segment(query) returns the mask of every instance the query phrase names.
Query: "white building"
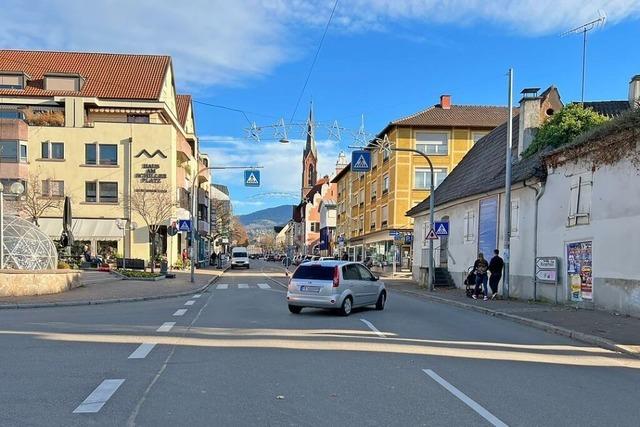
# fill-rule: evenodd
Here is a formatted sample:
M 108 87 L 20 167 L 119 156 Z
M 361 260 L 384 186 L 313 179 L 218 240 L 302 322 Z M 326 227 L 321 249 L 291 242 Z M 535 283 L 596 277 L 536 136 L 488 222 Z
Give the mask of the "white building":
M 640 266 L 636 261 L 640 255 L 640 172 L 630 157 L 638 156 L 637 145 L 606 165 L 595 166 L 591 156 L 619 131 L 603 126 L 601 132 L 589 139 L 579 139 L 576 143 L 555 151 L 523 158 L 522 153 L 532 141 L 537 127 L 549 116 L 562 107 L 557 90 L 551 87 L 540 96 L 524 97 L 521 102 L 518 116 L 513 119 L 513 158 L 511 208 L 510 296 L 525 299 L 534 298 L 560 302 L 575 301 L 585 305 L 640 316 Z M 462 287 L 467 271 L 477 257 L 478 251 L 490 256 L 493 249 L 504 247 L 504 184 L 507 135 L 506 122 L 478 142 L 457 167 L 435 191 L 435 221 L 449 221 L 449 237 L 437 242 L 436 265 L 447 268 L 456 286 Z M 415 218 L 414 267 L 426 267 L 428 263 L 425 239 L 429 223 L 428 198 L 407 213 Z M 620 116 L 639 100 L 640 76 L 632 78 L 629 101 L 585 102 L 585 106 L 610 117 Z M 535 257 L 556 257 L 558 261 L 558 286 L 535 281 Z M 414 278 L 420 278 L 419 268 L 414 268 Z

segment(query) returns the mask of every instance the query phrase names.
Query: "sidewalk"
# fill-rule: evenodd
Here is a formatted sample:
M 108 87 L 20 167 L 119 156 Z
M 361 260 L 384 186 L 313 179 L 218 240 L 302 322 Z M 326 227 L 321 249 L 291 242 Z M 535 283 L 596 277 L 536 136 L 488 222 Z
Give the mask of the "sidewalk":
M 211 267 L 203 269 L 197 269 L 194 283 L 190 283 L 190 273 L 186 271 L 174 271 L 176 278 L 157 281 L 120 280 L 117 276 L 104 273 L 105 279 L 95 280 L 95 274 L 89 279 L 81 280 L 81 286 L 66 292 L 57 294 L 22 297 L 6 297 L 0 298 L 0 309 L 11 308 L 25 308 L 82 305 L 137 301 L 166 298 L 185 295 L 202 291 L 211 283 L 217 280 L 225 270 L 217 270 Z
M 515 300 L 476 300 L 466 297 L 464 289 L 437 288 L 433 293 L 418 287 L 414 280 L 385 278 L 385 282 L 390 289 L 404 293 L 437 301 L 507 319 L 550 332 L 570 337 L 574 339 L 612 350 L 628 354 L 640 358 L 640 319 L 597 310 L 577 309 L 570 306 Z

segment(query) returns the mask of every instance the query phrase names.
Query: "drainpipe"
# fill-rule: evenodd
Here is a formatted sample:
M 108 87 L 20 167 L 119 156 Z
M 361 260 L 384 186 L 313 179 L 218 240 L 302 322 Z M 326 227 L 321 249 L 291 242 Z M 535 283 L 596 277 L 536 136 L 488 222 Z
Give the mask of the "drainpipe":
M 533 260 L 533 300 L 537 302 L 537 279 L 535 275 L 536 265 L 537 252 L 538 234 L 538 213 L 539 201 L 543 195 L 545 191 L 545 183 L 541 181 L 539 187 L 528 186 L 525 179 L 524 186 L 533 190 L 536 192 L 535 198 L 534 219 L 534 229 L 533 233 L 534 237 L 533 251 L 534 255 Z

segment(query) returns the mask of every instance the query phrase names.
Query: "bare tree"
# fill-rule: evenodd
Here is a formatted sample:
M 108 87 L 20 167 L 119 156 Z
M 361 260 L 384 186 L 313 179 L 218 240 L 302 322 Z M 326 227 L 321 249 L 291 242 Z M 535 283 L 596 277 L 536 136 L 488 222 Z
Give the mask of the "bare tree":
M 172 197 L 172 193 L 168 184 L 164 182 L 159 182 L 155 183 L 140 183 L 135 185 L 129 199 L 131 210 L 139 215 L 143 220 L 148 229 L 152 252 L 150 259 L 151 271 L 154 272 L 154 258 L 156 251 L 156 237 L 161 226 L 171 217 L 175 203 Z
M 23 195 L 16 200 L 16 210 L 28 218 L 34 225 L 39 226 L 38 221 L 47 211 L 52 210 L 59 212 L 62 207 L 62 202 L 64 195 L 63 183 L 52 178 L 43 178 L 40 169 L 37 169 L 30 173 L 26 183 Z
M 248 245 L 248 236 L 245 228 L 236 216 L 233 216 L 232 220 L 231 241 L 236 245 L 244 246 Z
M 211 215 L 212 213 L 211 230 L 210 232 L 212 240 L 214 240 L 222 236 L 228 235 L 230 231 L 233 214 L 232 215 L 231 205 L 228 200 L 211 199 Z

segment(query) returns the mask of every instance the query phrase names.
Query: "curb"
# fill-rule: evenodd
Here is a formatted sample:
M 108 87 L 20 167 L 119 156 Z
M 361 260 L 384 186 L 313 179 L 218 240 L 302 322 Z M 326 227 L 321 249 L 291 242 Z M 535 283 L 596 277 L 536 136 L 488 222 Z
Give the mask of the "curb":
M 210 286 L 216 282 L 230 267 L 227 267 L 223 269 L 221 274 L 211 279 L 204 285 L 196 289 L 193 289 L 189 291 L 183 291 L 171 294 L 163 295 L 155 295 L 143 297 L 121 298 L 113 299 L 91 300 L 63 302 L 33 303 L 19 304 L 0 304 L 0 310 L 7 309 L 24 309 L 39 308 L 64 307 L 90 305 L 98 305 L 120 303 L 145 301 L 166 299 L 184 296 L 205 291 Z
M 416 292 L 390 288 L 394 291 L 410 295 L 421 297 L 442 303 L 482 313 L 488 315 L 509 320 L 544 331 L 571 338 L 572 339 L 593 345 L 640 359 L 640 353 L 625 347 L 605 338 L 580 332 L 562 327 L 554 325 L 553 324 L 495 310 L 477 306 L 437 296 L 423 294 Z

